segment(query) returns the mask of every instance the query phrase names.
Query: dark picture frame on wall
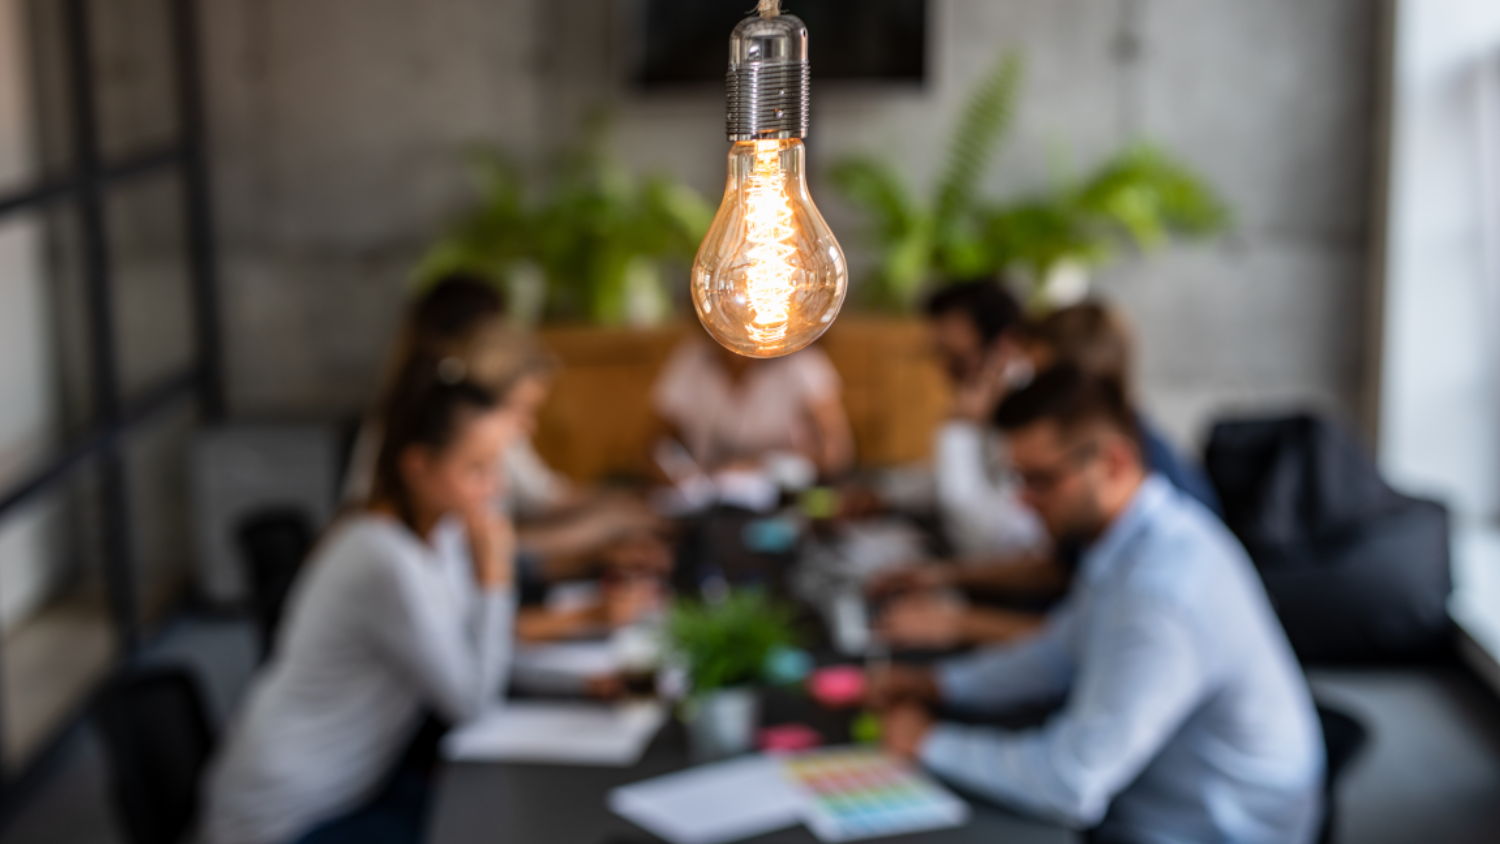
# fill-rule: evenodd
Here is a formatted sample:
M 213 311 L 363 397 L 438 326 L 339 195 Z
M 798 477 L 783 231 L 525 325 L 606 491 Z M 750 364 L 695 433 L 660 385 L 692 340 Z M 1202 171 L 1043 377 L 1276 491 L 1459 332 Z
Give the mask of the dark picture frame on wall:
M 798 17 L 808 26 L 812 71 L 817 82 L 921 86 L 927 78 L 928 0 L 785 0 L 783 10 Z M 750 0 L 625 0 L 623 9 L 627 31 L 638 33 L 628 60 L 628 75 L 633 87 L 646 92 L 723 85 L 727 56 L 727 40 L 735 25 L 754 10 L 755 3 Z

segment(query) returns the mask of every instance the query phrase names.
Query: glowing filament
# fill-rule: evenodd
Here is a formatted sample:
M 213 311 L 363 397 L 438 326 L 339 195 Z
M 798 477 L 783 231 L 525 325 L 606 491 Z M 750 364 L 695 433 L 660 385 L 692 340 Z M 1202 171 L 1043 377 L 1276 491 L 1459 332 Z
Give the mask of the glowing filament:
M 797 251 L 792 241 L 796 234 L 791 201 L 786 192 L 784 176 L 780 164 L 779 142 L 773 141 L 755 141 L 756 149 L 754 166 L 746 188 L 746 239 L 749 245 L 745 290 L 749 306 L 754 314 L 753 323 L 747 327 L 755 341 L 761 343 L 780 341 L 786 336 L 792 298 L 796 291 L 794 276 L 797 270 L 791 259 Z

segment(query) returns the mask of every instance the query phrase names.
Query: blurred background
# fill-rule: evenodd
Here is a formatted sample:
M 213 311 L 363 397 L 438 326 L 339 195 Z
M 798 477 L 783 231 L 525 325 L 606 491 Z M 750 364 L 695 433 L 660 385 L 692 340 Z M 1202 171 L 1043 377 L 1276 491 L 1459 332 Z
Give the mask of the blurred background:
M 563 366 L 536 440 L 550 464 L 581 482 L 633 477 L 644 471 L 648 387 L 673 344 L 696 327 L 686 297 L 688 263 L 724 185 L 723 40 L 746 3 L 699 0 L 0 0 L 0 751 L 5 842 L 116 841 L 83 715 L 97 686 L 120 664 L 213 642 L 214 703 L 226 711 L 255 652 L 234 623 L 246 594 L 233 529 L 259 506 L 296 504 L 318 525 L 330 515 L 352 425 L 372 400 L 404 302 L 428 279 L 453 268 L 488 271 Z M 950 398 L 921 330 L 918 295 L 938 280 L 1000 275 L 1038 309 L 1092 295 L 1118 304 L 1136 329 L 1141 402 L 1179 447 L 1198 454 L 1215 420 L 1312 411 L 1351 430 L 1401 492 L 1441 500 L 1451 513 L 1456 632 L 1465 663 L 1329 670 L 1336 692 L 1376 723 L 1377 744 L 1342 840 L 1491 840 L 1500 790 L 1500 532 L 1500 331 L 1500 8 L 1490 0 L 900 0 L 787 3 L 811 28 L 813 95 L 808 167 L 813 195 L 849 255 L 853 292 L 823 346 L 840 372 L 863 470 L 921 465 Z

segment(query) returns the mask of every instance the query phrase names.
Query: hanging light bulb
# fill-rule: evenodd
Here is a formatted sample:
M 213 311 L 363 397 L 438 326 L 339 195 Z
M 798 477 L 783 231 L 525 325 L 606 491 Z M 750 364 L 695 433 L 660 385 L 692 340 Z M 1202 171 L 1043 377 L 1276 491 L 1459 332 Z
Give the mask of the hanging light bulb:
M 761 0 L 759 15 L 742 21 L 731 34 L 728 82 L 727 135 L 731 142 L 725 198 L 695 258 L 692 275 L 692 301 L 703 325 L 716 340 L 730 350 L 749 357 L 768 358 L 789 354 L 810 345 L 832 324 L 845 298 L 848 274 L 844 254 L 807 191 L 803 139 L 808 123 L 807 29 L 796 16 L 779 14 L 779 0 Z

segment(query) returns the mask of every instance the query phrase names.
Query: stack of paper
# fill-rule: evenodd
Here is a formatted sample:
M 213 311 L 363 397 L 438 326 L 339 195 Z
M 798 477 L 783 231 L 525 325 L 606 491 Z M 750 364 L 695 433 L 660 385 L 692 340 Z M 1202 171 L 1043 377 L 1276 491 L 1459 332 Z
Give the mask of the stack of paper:
M 471 761 L 527 761 L 616 766 L 630 766 L 637 762 L 664 720 L 665 708 L 654 702 L 610 706 L 599 704 L 554 702 L 536 703 L 521 701 L 512 703 L 459 728 L 444 739 L 444 754 L 448 759 Z
M 609 805 L 612 810 L 673 844 L 721 844 L 795 825 L 800 821 L 805 802 L 784 778 L 779 760 L 756 755 L 699 767 L 616 789 L 609 794 Z

